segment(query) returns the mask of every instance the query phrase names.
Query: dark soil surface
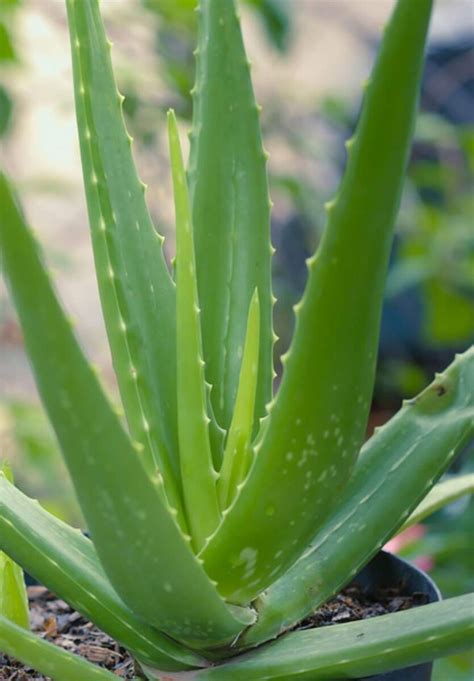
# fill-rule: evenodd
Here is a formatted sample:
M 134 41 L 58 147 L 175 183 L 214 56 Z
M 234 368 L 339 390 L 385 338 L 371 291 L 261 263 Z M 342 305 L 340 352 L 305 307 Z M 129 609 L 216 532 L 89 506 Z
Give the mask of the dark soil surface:
M 108 669 L 122 679 L 133 679 L 137 674 L 133 661 L 127 652 L 78 613 L 74 611 L 62 600 L 56 598 L 53 594 L 42 587 L 30 587 L 28 591 L 30 599 L 30 617 L 31 629 L 40 636 L 70 652 L 83 656 L 90 661 Z M 0 681 L 50 681 L 49 677 L 45 677 L 31 669 L 18 664 L 0 653 Z
M 335 597 L 322 606 L 313 614 L 298 624 L 297 630 L 333 625 L 370 618 L 399 611 L 426 604 L 429 600 L 425 593 L 414 593 L 409 596 L 403 594 L 401 588 L 389 588 L 379 589 L 369 594 L 357 585 L 351 585 L 343 590 Z
M 138 673 L 132 659 L 123 648 L 62 601 L 42 587 L 29 587 L 31 629 L 43 638 L 71 652 L 79 655 L 115 673 L 118 678 L 133 679 Z M 334 625 L 374 617 L 407 609 L 425 604 L 428 600 L 425 594 L 419 592 L 406 597 L 399 588 L 381 589 L 369 595 L 358 586 L 349 586 L 337 596 L 321 607 L 311 616 L 303 621 L 297 628 L 302 629 Z M 0 653 L 0 681 L 50 681 L 50 679 L 18 664 Z

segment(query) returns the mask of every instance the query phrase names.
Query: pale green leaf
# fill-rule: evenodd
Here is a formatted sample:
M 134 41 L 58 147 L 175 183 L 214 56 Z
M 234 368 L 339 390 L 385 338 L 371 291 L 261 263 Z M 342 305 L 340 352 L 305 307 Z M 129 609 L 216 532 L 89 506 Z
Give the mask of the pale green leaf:
M 8 555 L 0 551 L 0 614 L 15 624 L 26 629 L 29 629 L 29 606 L 23 570 L 20 566 L 15 564 Z M 0 479 L 2 473 L 9 482 L 13 485 L 13 473 L 8 462 L 3 462 L 1 468 Z
M 0 553 L 0 615 L 6 618 L 15 624 L 26 629 L 29 629 L 29 615 L 28 600 L 23 572 L 22 568 L 14 563 L 10 558 L 3 553 Z
M 474 474 L 467 474 L 453 477 L 443 481 L 434 487 L 409 517 L 399 530 L 400 532 L 415 524 L 420 522 L 433 513 L 463 496 L 474 494 Z
M 187 185 L 175 115 L 171 110 L 168 114 L 168 132 L 173 181 L 176 219 L 176 270 L 177 292 L 176 298 L 177 346 L 177 389 L 178 423 L 181 473 L 186 511 L 195 549 L 199 551 L 220 523 L 220 516 L 216 488 L 217 474 L 213 466 L 208 424 L 210 420 L 206 410 L 207 405 L 202 346 L 191 213 Z
M 226 443 L 222 467 L 218 482 L 218 490 L 220 507 L 223 511 L 230 505 L 237 493 L 237 488 L 243 481 L 249 470 L 252 455 L 251 444 L 254 421 L 254 413 L 258 371 L 259 344 L 260 338 L 260 312 L 258 291 L 255 290 L 249 308 L 246 337 L 243 353 L 238 391 L 233 416 Z

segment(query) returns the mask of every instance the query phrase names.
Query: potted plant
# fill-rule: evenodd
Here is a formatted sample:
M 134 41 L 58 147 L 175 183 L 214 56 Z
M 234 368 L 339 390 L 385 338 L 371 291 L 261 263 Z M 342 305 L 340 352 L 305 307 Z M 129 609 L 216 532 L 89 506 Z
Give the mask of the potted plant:
M 367 92 L 356 137 L 348 143 L 347 169 L 336 200 L 327 205 L 328 220 L 321 246 L 308 263 L 309 279 L 303 300 L 296 306 L 296 328 L 278 392 L 273 396 L 271 258 L 265 152 L 261 146 L 259 119 L 234 0 L 201 0 L 190 168 L 185 174 L 175 117 L 170 112 L 168 122 L 176 215 L 177 247 L 175 277 L 171 276 L 163 257 L 161 236 L 155 231 L 146 208 L 144 186 L 137 179 L 97 0 L 67 0 L 79 135 L 97 275 L 109 341 L 127 423 L 114 410 L 79 345 L 56 296 L 36 244 L 5 175 L 0 179 L 0 242 L 3 270 L 17 309 L 39 390 L 68 466 L 91 539 L 49 515 L 0 475 L 0 550 L 131 651 L 149 679 L 235 680 L 353 678 L 410 666 L 466 647 L 472 640 L 472 597 L 454 598 L 367 621 L 291 631 L 359 572 L 398 530 L 472 486 L 472 478 L 432 487 L 473 434 L 474 351 L 465 352 L 362 447 L 373 385 L 383 287 L 416 108 L 431 0 L 400 0 L 387 29 Z M 112 674 L 41 640 L 4 616 L 0 617 L 0 649 L 58 681 L 117 678 Z

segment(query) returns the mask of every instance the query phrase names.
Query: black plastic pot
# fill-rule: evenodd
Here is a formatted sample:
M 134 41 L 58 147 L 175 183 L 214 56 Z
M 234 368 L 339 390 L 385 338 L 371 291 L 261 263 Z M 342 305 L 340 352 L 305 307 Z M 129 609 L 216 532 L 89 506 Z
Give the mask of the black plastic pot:
M 410 595 L 422 593 L 426 595 L 428 604 L 438 601 L 442 598 L 440 591 L 428 575 L 411 564 L 392 554 L 382 551 L 372 559 L 372 560 L 352 581 L 370 592 L 379 588 L 386 588 L 399 586 L 401 590 L 401 595 Z M 355 681 L 362 681 L 370 679 L 370 681 L 431 681 L 433 662 L 422 664 L 377 675 L 363 678 Z
M 426 603 L 433 603 L 442 599 L 440 591 L 428 575 L 411 564 L 396 556 L 387 552 L 380 551 L 372 560 L 351 582 L 358 585 L 369 593 L 378 589 L 399 587 L 401 595 L 409 596 L 420 593 L 426 595 Z M 354 681 L 431 681 L 433 665 L 432 661 L 422 664 L 377 675 L 353 680 Z M 33 585 L 38 583 L 26 575 L 27 585 Z

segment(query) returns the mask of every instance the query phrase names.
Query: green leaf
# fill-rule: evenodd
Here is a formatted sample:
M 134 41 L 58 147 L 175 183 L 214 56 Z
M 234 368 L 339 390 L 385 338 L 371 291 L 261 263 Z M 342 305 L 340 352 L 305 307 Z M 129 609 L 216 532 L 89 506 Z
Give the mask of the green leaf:
M 29 608 L 27 592 L 22 568 L 14 563 L 9 556 L 0 551 L 0 614 L 15 624 L 26 629 L 29 629 Z M 4 476 L 13 486 L 13 474 L 8 463 L 4 462 L 1 468 L 0 477 Z
M 18 660 L 28 667 L 32 668 L 55 681 L 116 681 L 117 677 L 109 671 L 92 664 L 83 658 L 72 654 L 11 623 L 8 619 L 0 616 L 0 651 Z
M 237 489 L 247 475 L 251 461 L 251 448 L 258 369 L 260 325 L 260 311 L 258 293 L 256 288 L 250 304 L 248 316 L 246 338 L 244 346 L 238 390 L 234 412 L 226 443 L 222 467 L 218 482 L 218 490 L 220 507 L 223 511 L 230 505 L 237 493 Z
M 385 276 L 392 242 L 392 229 L 399 202 L 415 116 L 423 59 L 424 44 L 430 16 L 431 0 L 400 0 L 386 32 L 368 91 L 355 139 L 350 143 L 347 168 L 338 196 L 328 210 L 328 224 L 317 254 L 310 260 L 308 284 L 303 300 L 297 307 L 296 328 L 277 397 L 269 407 L 269 417 L 262 428 L 255 447 L 255 461 L 245 485 L 214 536 L 202 554 L 207 573 L 218 583 L 219 591 L 232 602 L 243 603 L 254 598 L 280 576 L 300 554 L 337 500 L 348 481 L 364 438 L 373 387 Z
M 6 26 L 3 22 L 0 22 L 0 62 L 11 62 L 16 61 L 17 57 L 10 33 Z
M 273 46 L 281 52 L 285 52 L 288 46 L 292 28 L 291 13 L 292 10 L 290 4 L 284 0 L 247 0 L 248 4 L 254 6 L 267 33 L 269 39 Z
M 177 344 L 177 388 L 178 422 L 181 473 L 186 510 L 195 548 L 198 552 L 221 521 L 216 489 L 217 474 L 213 467 L 208 425 L 210 421 L 206 411 L 206 391 L 202 347 L 192 224 L 187 185 L 175 115 L 171 110 L 168 114 L 168 132 L 174 191 L 176 222 Z
M 259 681 L 265 680 L 284 681 L 294 680 L 304 681 L 365 677 L 407 667 L 467 649 L 474 644 L 474 623 L 472 615 L 474 606 L 474 593 L 436 603 L 357 622 L 290 633 L 275 642 L 237 658 L 225 665 L 198 672 L 191 678 L 201 681 Z
M 6 618 L 17 625 L 26 629 L 29 629 L 29 618 L 28 599 L 24 579 L 23 570 L 4 554 L 0 552 L 0 615 Z
M 405 403 L 400 412 L 374 434 L 365 445 L 353 476 L 331 516 L 319 530 L 305 553 L 257 602 L 258 622 L 243 638 L 242 645 L 255 645 L 288 629 L 326 601 L 354 576 L 393 535 L 460 451 L 472 440 L 474 433 L 474 398 L 472 388 L 474 381 L 474 348 L 457 358 L 453 364 L 416 398 Z
M 420 522 L 430 515 L 447 505 L 463 496 L 473 494 L 474 492 L 474 473 L 452 477 L 440 483 L 433 488 L 409 517 L 399 530 L 400 532 Z
M 211 396 L 213 409 L 219 424 L 227 430 L 230 426 L 237 392 L 249 305 L 254 291 L 258 289 L 261 311 L 261 329 L 259 371 L 255 415 L 256 419 L 263 416 L 272 393 L 272 323 L 270 213 L 266 169 L 266 156 L 262 148 L 258 110 L 253 93 L 249 69 L 234 0 L 202 0 L 200 6 L 196 85 L 194 91 L 194 111 L 189 174 L 193 213 L 198 281 L 206 377 L 212 386 Z
M 93 622 L 102 630 L 129 650 L 143 662 L 156 665 L 162 669 L 179 670 L 203 664 L 200 658 L 164 636 L 136 616 L 120 599 L 107 578 L 99 561 L 93 543 L 79 531 L 72 528 L 45 511 L 37 502 L 30 500 L 0 475 L 0 547 L 27 570 L 31 575 Z
M 0 83 L 0 138 L 7 133 L 10 127 L 10 123 L 12 118 L 13 108 L 13 102 L 11 97 L 8 91 Z
M 144 186 L 138 181 L 131 151 L 131 140 L 126 131 L 121 111 L 122 99 L 116 88 L 110 56 L 110 45 L 107 41 L 101 19 L 97 0 L 83 1 L 67 0 L 74 78 L 76 108 L 85 186 L 100 295 L 115 370 L 132 437 L 143 449 L 141 455 L 149 471 L 160 470 L 169 502 L 177 511 L 181 526 L 186 529 L 180 491 L 176 411 L 175 289 L 163 257 L 161 236 L 154 230 L 145 201 Z
M 82 510 L 102 564 L 112 584 L 126 604 L 137 614 L 151 624 L 180 640 L 199 641 L 199 645 L 216 645 L 233 639 L 244 626 L 255 619 L 249 611 L 240 609 L 229 610 L 191 550 L 188 538 L 182 534 L 175 520 L 173 511 L 165 504 L 161 476 L 150 478 L 106 398 L 95 374 L 88 364 L 61 309 L 45 271 L 31 235 L 14 201 L 5 178 L 0 175 L 0 246 L 5 274 L 20 318 L 27 350 L 33 366 L 39 391 L 61 446 Z

